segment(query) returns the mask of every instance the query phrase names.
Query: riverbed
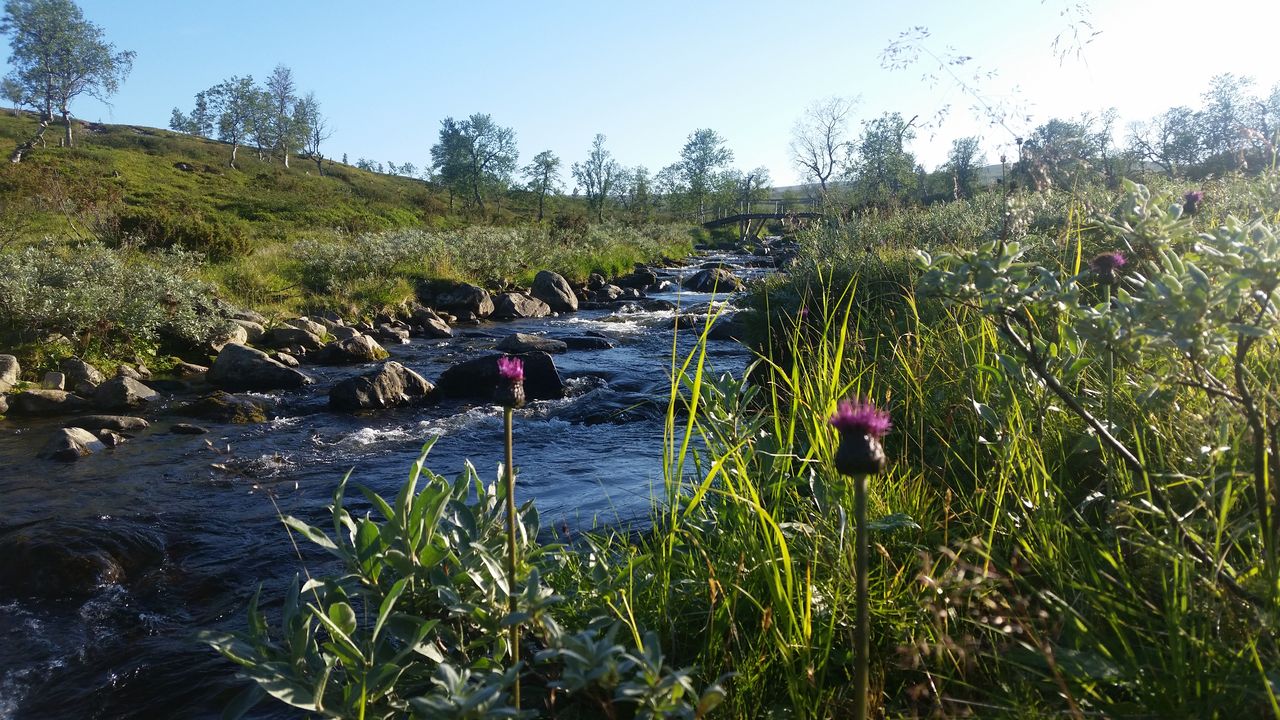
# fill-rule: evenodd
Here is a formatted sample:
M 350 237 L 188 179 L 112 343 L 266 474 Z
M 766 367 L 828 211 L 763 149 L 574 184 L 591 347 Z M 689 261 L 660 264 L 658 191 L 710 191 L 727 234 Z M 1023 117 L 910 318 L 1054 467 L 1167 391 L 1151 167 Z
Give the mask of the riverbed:
M 253 395 L 271 406 L 273 419 L 256 425 L 203 424 L 212 432 L 201 436 L 169 434 L 168 426 L 185 420 L 156 407 L 144 415 L 153 425 L 125 444 L 70 464 L 34 458 L 59 421 L 0 421 L 0 534 L 21 527 L 74 541 L 111 543 L 138 555 L 121 577 L 79 597 L 31 597 L 14 588 L 0 588 L 0 719 L 215 717 L 240 684 L 234 666 L 193 637 L 201 628 L 241 629 L 248 600 L 261 582 L 264 599 L 278 597 L 302 566 L 276 513 L 296 515 L 323 526 L 333 486 L 350 469 L 352 481 L 388 496 L 397 489 L 426 441 L 437 439 L 426 465 L 451 478 L 471 462 L 484 480 L 495 480 L 501 453 L 501 411 L 497 406 L 452 402 L 358 415 L 329 412 L 326 392 L 336 382 L 368 371 L 373 366 L 303 366 L 316 383 L 300 391 Z M 458 326 L 451 340 L 414 339 L 403 345 L 385 345 L 393 358 L 433 381 L 450 365 L 488 351 L 503 337 L 520 331 L 553 337 L 599 335 L 616 344 L 609 350 L 573 350 L 553 357 L 569 391 L 565 399 L 535 402 L 517 412 L 514 433 L 519 499 L 535 501 L 545 527 L 571 534 L 602 525 L 644 524 L 662 493 L 663 420 L 669 388 L 676 314 L 734 313 L 736 298 L 683 291 L 650 294 L 676 304 L 679 309 L 648 311 L 634 303 L 547 318 Z M 707 262 L 722 262 L 747 281 L 771 271 L 754 267 L 750 257 L 721 253 L 690 258 L 688 265 L 662 271 L 674 283 Z M 731 340 L 709 342 L 711 371 L 740 373 L 750 360 L 748 350 Z M 696 341 L 696 330 L 679 330 L 675 352 L 687 353 Z M 293 717 L 286 709 L 264 703 L 253 717 Z

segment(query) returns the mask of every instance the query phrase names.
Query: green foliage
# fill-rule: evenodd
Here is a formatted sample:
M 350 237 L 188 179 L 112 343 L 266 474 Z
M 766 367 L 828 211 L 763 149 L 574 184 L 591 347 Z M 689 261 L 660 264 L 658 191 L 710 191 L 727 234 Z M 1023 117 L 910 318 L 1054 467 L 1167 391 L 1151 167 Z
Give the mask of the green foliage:
M 565 629 L 553 616 L 561 600 L 542 579 L 564 562 L 562 546 L 538 543 L 538 513 L 528 504 L 518 514 L 517 585 L 511 587 L 501 561 L 506 541 L 503 486 L 484 486 L 470 467 L 452 483 L 424 468 L 427 446 L 392 504 L 367 489 L 360 490 L 377 514 L 357 518 L 344 508 L 345 480 L 336 488 L 331 509 L 333 534 L 292 517 L 282 519 L 288 528 L 333 555 L 342 565 L 341 575 L 295 582 L 285 596 L 278 627 L 272 628 L 255 597 L 250 606 L 248 631 L 233 634 L 205 633 L 204 638 L 256 683 L 234 709 L 241 714 L 267 695 L 292 706 L 329 717 L 357 718 L 407 716 L 466 719 L 528 717 L 537 713 L 512 707 L 509 691 L 519 673 L 526 674 L 524 698 L 535 698 L 535 708 L 568 718 L 623 714 L 639 718 L 702 718 L 718 703 L 724 692 L 714 683 L 699 694 L 689 671 L 670 669 L 653 635 L 630 647 L 616 640 L 621 626 L 600 616 L 576 633 Z M 511 625 L 522 627 L 521 643 L 537 649 L 531 664 L 505 668 Z
M 192 345 L 204 343 L 229 329 L 224 311 L 216 302 L 214 289 L 194 278 L 198 257 L 177 249 L 151 253 L 111 249 L 95 242 L 74 246 L 50 243 L 0 253 L 0 325 L 8 337 L 18 342 L 42 341 L 52 334 L 68 339 L 78 352 L 129 357 L 140 348 L 154 347 L 166 339 Z

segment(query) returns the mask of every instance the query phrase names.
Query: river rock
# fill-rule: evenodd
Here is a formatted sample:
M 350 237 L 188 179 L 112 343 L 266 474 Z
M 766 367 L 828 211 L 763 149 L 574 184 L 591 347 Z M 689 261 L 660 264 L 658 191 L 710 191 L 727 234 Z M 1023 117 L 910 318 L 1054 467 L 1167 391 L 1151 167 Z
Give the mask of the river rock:
M 355 329 L 347 326 L 335 326 L 329 329 L 329 334 L 337 340 L 349 340 L 359 336 L 362 334 Z
M 668 300 L 658 299 L 648 299 L 639 306 L 644 310 L 650 312 L 656 312 L 673 311 L 677 309 L 676 305 Z
M 64 359 L 58 367 L 66 377 L 66 388 L 71 391 L 85 395 L 91 395 L 96 388 L 105 380 L 104 376 L 97 368 L 82 360 L 73 357 Z
M 172 434 L 195 435 L 206 434 L 209 432 L 206 428 L 196 425 L 185 423 L 174 423 L 170 428 L 169 432 Z
M 112 411 L 125 410 L 139 407 L 160 399 L 159 394 L 151 388 L 135 380 L 125 377 L 118 377 L 101 384 L 95 392 L 93 400 L 97 408 L 101 410 Z
M 277 362 L 289 368 L 296 368 L 300 367 L 300 361 L 294 356 L 282 351 L 278 351 L 270 353 L 269 357 Z
M 610 284 L 606 284 L 592 294 L 591 299 L 595 302 L 611 302 L 619 299 L 623 295 L 624 290 L 616 285 Z
M 96 436 L 105 447 L 112 448 L 116 447 L 126 442 L 126 437 L 111 430 L 104 429 L 97 432 Z
M 578 308 L 578 300 L 568 282 L 559 274 L 546 270 L 536 273 L 530 293 L 534 297 L 546 303 L 553 312 L 575 312 Z
M 50 371 L 45 373 L 41 383 L 42 389 L 57 390 L 64 390 L 66 383 L 66 377 L 64 373 L 54 371 Z
M 116 415 L 86 415 L 65 422 L 65 427 L 77 427 L 94 433 L 104 430 L 127 433 L 140 431 L 149 427 L 149 423 L 145 420 L 137 417 Z
M 571 336 L 559 338 L 570 350 L 607 350 L 616 347 L 615 343 L 607 338 L 594 336 Z
M 0 394 L 8 391 L 19 382 L 20 376 L 20 366 L 19 362 L 15 356 L 6 354 L 0 354 Z
M 3 393 L 0 393 L 0 417 L 4 416 L 9 410 L 9 403 L 7 395 Z
M 460 318 L 476 318 L 481 319 L 487 317 L 493 313 L 494 305 L 489 293 L 483 288 L 466 283 L 460 283 L 452 289 L 438 297 L 435 304 Z
M 89 408 L 90 403 L 86 399 L 65 391 L 53 390 L 40 390 L 35 389 L 23 391 L 9 397 L 9 401 L 11 414 L 18 415 L 41 416 L 48 416 L 81 412 Z
M 516 319 L 545 317 L 551 314 L 551 309 L 548 304 L 524 292 L 513 292 L 500 294 L 495 301 L 494 318 L 507 320 Z
M 374 371 L 361 376 L 345 380 L 337 384 L 329 392 L 330 408 L 339 411 L 352 411 L 390 408 L 423 402 L 427 399 L 433 388 L 430 382 L 417 373 L 394 361 L 389 361 Z
M 249 424 L 265 422 L 267 418 L 267 410 L 263 404 L 252 399 L 241 397 L 224 392 L 218 391 L 190 403 L 179 409 L 175 414 L 215 422 L 233 424 Z
M 205 375 L 209 371 L 208 367 L 185 362 L 178 362 L 173 367 L 174 374 L 180 377 L 187 378 L 194 378 Z
M 651 269 L 640 267 L 628 275 L 617 278 L 612 283 L 623 288 L 633 288 L 639 290 L 643 290 L 658 283 L 658 275 Z
M 522 333 L 516 333 L 502 339 L 496 346 L 498 350 L 508 353 L 521 353 L 535 351 L 540 351 L 550 353 L 565 353 L 569 347 L 562 341 L 537 335 Z
M 585 286 L 585 290 L 593 292 L 603 287 L 606 283 L 605 277 L 598 273 L 590 273 Z
M 742 342 L 747 337 L 747 325 L 744 317 L 740 317 L 741 313 L 728 317 L 722 317 L 716 320 L 708 334 L 708 338 L 712 340 L 737 341 Z
M 206 345 L 207 350 L 211 353 L 217 353 L 228 344 L 232 343 L 243 344 L 251 342 L 248 330 L 244 326 L 233 322 L 231 325 L 218 335 L 210 340 Z
M 323 337 L 327 332 L 326 326 L 308 317 L 300 317 L 283 321 L 282 325 L 299 329 L 304 330 L 318 337 Z
M 378 339 L 398 344 L 407 344 L 410 340 L 410 329 L 398 322 L 388 323 L 384 322 L 379 324 L 375 331 L 376 336 Z
M 491 402 L 499 379 L 497 361 L 503 354 L 491 354 L 453 365 L 440 376 L 436 386 L 436 394 L 443 397 L 475 399 L 484 402 Z M 524 384 L 526 397 L 530 400 L 558 399 L 564 397 L 565 387 L 550 355 L 544 352 L 530 352 L 518 354 L 524 364 Z
M 732 273 L 722 267 L 717 266 L 699 271 L 684 281 L 684 287 L 695 292 L 731 292 L 739 290 L 743 287 L 742 281 Z
M 131 366 L 122 364 L 118 366 L 114 377 L 126 377 L 137 381 L 141 381 L 145 378 L 138 370 Z
M 375 362 L 389 357 L 389 353 L 372 338 L 366 335 L 359 335 L 351 339 L 334 341 L 326 345 L 316 353 L 313 359 L 319 363 L 336 365 Z
M 63 461 L 74 461 L 104 449 L 103 443 L 92 433 L 83 428 L 59 428 L 50 438 L 37 457 Z
M 229 317 L 233 320 L 241 320 L 251 322 L 264 327 L 267 323 L 267 319 L 262 315 L 256 311 L 243 309 L 233 309 L 229 310 Z
M 242 345 L 232 344 L 227 346 L 220 352 L 206 377 L 210 383 L 225 390 L 244 391 L 256 391 L 299 388 L 311 382 L 307 376 L 270 358 L 264 352 Z
M 117 520 L 92 519 L 77 521 L 48 520 L 21 526 L 0 535 L 0 595 L 50 598 L 81 597 L 91 595 L 104 585 L 124 582 L 161 567 L 165 555 L 163 542 L 157 534 L 141 526 Z
M 320 336 L 305 329 L 292 326 L 284 325 L 266 331 L 261 340 L 260 345 L 275 349 L 301 348 L 305 351 L 319 350 L 325 344 Z
M 258 323 L 250 320 L 234 318 L 231 321 L 242 328 L 245 333 L 248 342 L 240 344 L 256 343 L 261 340 L 266 331 L 264 325 Z

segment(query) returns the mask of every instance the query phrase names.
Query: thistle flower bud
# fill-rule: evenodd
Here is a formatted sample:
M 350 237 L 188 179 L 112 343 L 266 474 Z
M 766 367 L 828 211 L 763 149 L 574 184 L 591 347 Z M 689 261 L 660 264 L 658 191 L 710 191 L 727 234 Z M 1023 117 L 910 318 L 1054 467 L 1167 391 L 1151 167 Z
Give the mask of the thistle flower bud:
M 495 402 L 505 407 L 512 408 L 521 408 L 525 403 L 525 394 L 523 386 L 524 373 L 522 360 L 518 358 L 505 356 L 497 360 L 498 374 L 498 380 L 494 396 Z
M 1105 252 L 1094 257 L 1090 262 L 1090 269 L 1101 282 L 1108 285 L 1114 284 L 1119 279 L 1119 271 L 1127 264 L 1127 260 L 1123 253 L 1117 252 Z
M 1183 213 L 1189 216 L 1197 213 L 1199 205 L 1203 200 L 1205 192 L 1197 190 L 1186 192 L 1183 198 Z
M 840 443 L 835 456 L 835 467 L 840 473 L 852 476 L 878 474 L 886 468 L 887 460 L 880 440 L 892 427 L 890 416 L 868 401 L 842 401 L 829 422 L 840 434 Z

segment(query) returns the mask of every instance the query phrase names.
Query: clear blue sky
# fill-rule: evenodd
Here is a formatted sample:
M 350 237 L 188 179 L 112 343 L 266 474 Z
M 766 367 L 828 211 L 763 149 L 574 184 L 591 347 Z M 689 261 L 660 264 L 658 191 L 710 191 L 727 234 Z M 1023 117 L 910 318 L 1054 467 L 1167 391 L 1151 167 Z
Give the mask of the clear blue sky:
M 674 161 L 689 131 L 710 126 L 726 138 L 741 169 L 766 165 L 778 185 L 797 181 L 787 150 L 791 127 L 808 103 L 829 95 L 860 96 L 856 123 L 890 109 L 927 118 L 949 103 L 954 109 L 941 127 L 921 133 L 913 148 L 927 168 L 941 163 L 952 137 L 979 133 L 992 163 L 1009 137 L 970 117 L 971 100 L 949 82 L 931 87 L 920 78 L 924 67 L 896 73 L 880 68 L 880 52 L 899 32 L 916 25 L 929 26 L 938 52 L 950 45 L 999 75 L 983 87 L 994 96 L 1017 98 L 1031 110 L 1030 128 L 1050 118 L 1117 106 L 1125 119 L 1145 117 L 1176 104 L 1195 104 L 1212 74 L 1229 71 L 1255 76 L 1260 91 L 1280 80 L 1269 30 L 1280 25 L 1280 3 L 1254 0 L 1091 2 L 1091 21 L 1100 34 L 1078 59 L 1059 64 L 1049 45 L 1068 22 L 1059 13 L 1077 3 L 1058 0 L 875 2 L 748 0 L 620 2 L 457 2 L 294 0 L 195 2 L 187 0 L 79 0 L 86 17 L 102 26 L 116 47 L 138 52 L 134 71 L 110 108 L 82 99 L 72 111 L 84 119 L 165 127 L 174 105 L 189 111 L 194 93 L 236 73 L 265 77 L 278 62 L 293 67 L 300 90 L 314 90 L 334 131 L 326 154 L 425 165 L 442 117 L 484 112 L 516 130 L 522 162 L 549 148 L 570 164 L 584 157 L 594 134 L 602 131 L 619 162 L 657 169 Z

